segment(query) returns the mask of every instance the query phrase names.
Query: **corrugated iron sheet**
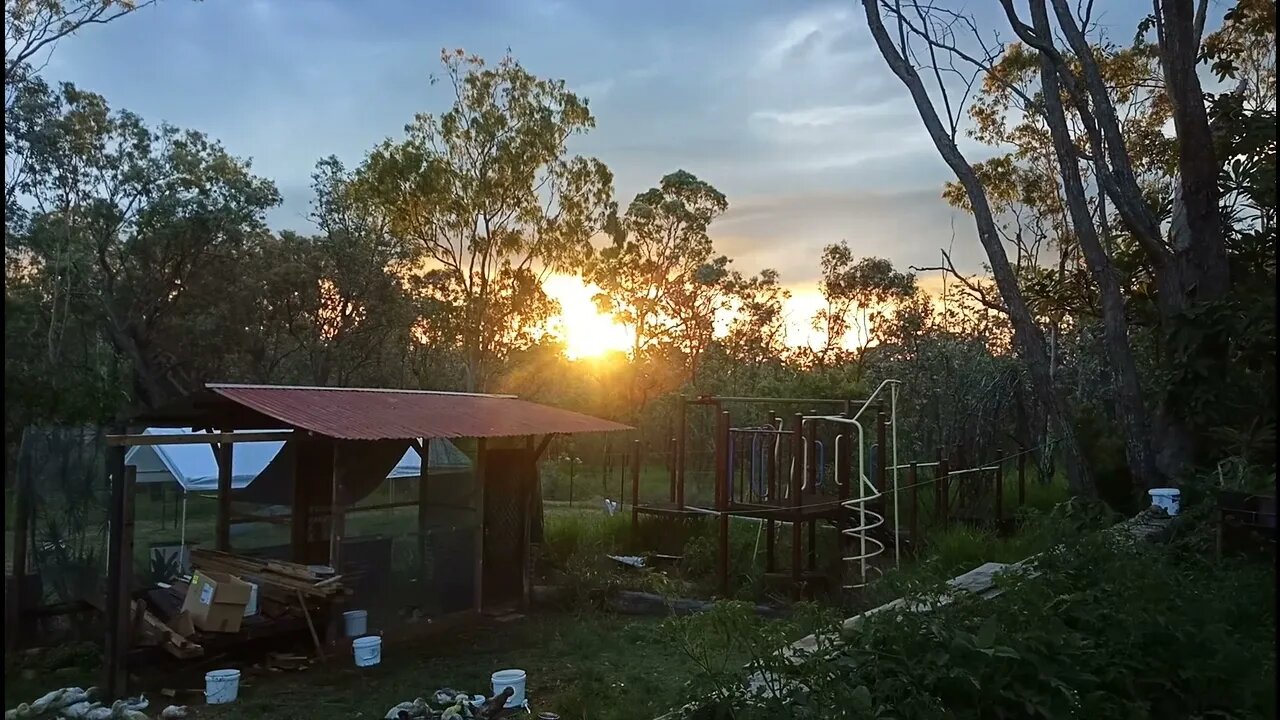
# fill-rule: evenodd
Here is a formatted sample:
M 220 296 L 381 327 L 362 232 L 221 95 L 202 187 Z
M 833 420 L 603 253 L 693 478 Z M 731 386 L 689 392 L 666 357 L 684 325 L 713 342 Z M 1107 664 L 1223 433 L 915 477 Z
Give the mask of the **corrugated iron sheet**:
M 338 439 L 366 440 L 425 438 L 504 437 L 557 433 L 564 434 L 632 430 L 630 426 L 583 414 L 504 396 L 370 389 L 227 385 L 209 384 L 211 391 L 236 403 L 295 427 Z

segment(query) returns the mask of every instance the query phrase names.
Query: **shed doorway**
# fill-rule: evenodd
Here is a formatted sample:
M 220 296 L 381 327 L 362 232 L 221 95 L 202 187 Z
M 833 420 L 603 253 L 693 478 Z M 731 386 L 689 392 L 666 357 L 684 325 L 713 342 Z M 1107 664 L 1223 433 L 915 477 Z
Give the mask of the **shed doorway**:
M 483 463 L 485 476 L 483 531 L 483 563 L 482 606 L 485 610 L 506 608 L 524 601 L 528 590 L 531 542 L 534 531 L 532 513 L 538 478 L 535 452 L 529 449 L 507 448 L 487 449 Z

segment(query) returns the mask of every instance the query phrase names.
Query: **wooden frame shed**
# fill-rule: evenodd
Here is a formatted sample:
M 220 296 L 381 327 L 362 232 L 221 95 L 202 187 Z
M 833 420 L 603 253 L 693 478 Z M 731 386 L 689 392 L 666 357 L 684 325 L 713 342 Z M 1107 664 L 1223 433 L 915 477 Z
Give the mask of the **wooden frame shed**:
M 289 552 L 291 561 L 340 566 L 348 507 L 385 478 L 387 457 L 394 464 L 410 446 L 426 458 L 433 438 L 476 438 L 474 481 L 469 504 L 476 514 L 472 611 L 527 601 L 531 586 L 530 527 L 536 497 L 536 463 L 554 435 L 632 430 L 628 425 L 502 395 L 387 389 L 208 384 L 201 390 L 165 406 L 130 417 L 127 427 L 179 427 L 202 431 L 188 435 L 121 433 L 107 437 L 111 495 L 108 564 L 106 688 L 112 697 L 122 696 L 126 688 L 126 659 L 130 644 L 134 474 L 126 469 L 125 454 L 130 446 L 176 443 L 211 443 L 219 463 L 215 548 L 231 550 L 232 470 L 236 442 L 284 441 L 286 445 L 269 470 L 286 474 L 292 485 Z M 426 533 L 429 482 L 425 460 L 417 500 L 399 504 L 418 506 L 418 533 L 420 550 Z M 328 542 L 311 534 L 316 516 L 328 516 Z M 499 532 L 495 518 L 516 518 L 515 531 Z

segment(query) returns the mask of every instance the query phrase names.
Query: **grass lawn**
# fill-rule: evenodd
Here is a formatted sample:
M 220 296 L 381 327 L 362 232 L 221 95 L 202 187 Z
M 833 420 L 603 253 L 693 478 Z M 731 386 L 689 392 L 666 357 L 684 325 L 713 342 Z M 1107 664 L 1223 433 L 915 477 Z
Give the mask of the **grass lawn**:
M 528 672 L 527 694 L 534 712 L 553 711 L 565 718 L 617 719 L 652 718 L 688 699 L 684 682 L 695 672 L 689 659 L 662 638 L 659 620 L 624 618 L 601 613 L 571 614 L 536 614 L 504 623 L 489 620 L 429 639 L 384 647 L 381 666 L 363 669 L 354 667 L 349 658 L 333 659 L 330 664 L 292 673 L 246 674 L 242 679 L 238 702 L 227 707 L 198 706 L 194 717 L 215 719 L 256 718 L 323 720 L 348 720 L 352 718 L 381 718 L 395 703 L 429 695 L 443 686 L 474 693 L 489 692 L 491 672 L 514 667 Z M 26 680 L 6 664 L 6 707 L 34 699 L 54 687 L 94 684 L 95 672 L 85 665 Z M 155 710 L 165 705 L 159 694 L 149 694 Z

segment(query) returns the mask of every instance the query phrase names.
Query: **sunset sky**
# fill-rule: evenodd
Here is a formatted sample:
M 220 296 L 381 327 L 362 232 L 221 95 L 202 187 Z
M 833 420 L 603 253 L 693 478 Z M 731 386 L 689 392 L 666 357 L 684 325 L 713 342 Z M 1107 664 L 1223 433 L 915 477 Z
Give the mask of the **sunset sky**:
M 951 174 L 932 147 L 902 85 L 891 75 L 870 39 L 858 2 L 770 2 L 751 0 L 624 2 L 620 0 L 492 0 L 479 2 L 298 0 L 165 0 L 126 19 L 62 43 L 44 73 L 49 79 L 73 81 L 156 123 L 163 121 L 208 132 L 277 183 L 286 201 L 269 218 L 274 228 L 308 231 L 309 177 L 317 158 L 333 153 L 353 166 L 378 141 L 399 134 L 415 112 L 444 110 L 451 100 L 446 88 L 428 86 L 442 47 L 461 47 L 496 61 L 508 47 L 533 74 L 564 79 L 590 102 L 599 127 L 573 144 L 572 151 L 598 156 L 614 171 L 619 205 L 679 167 L 694 173 L 726 193 L 731 209 L 711 229 L 719 251 L 734 257 L 734 267 L 748 274 L 774 266 L 794 293 L 793 315 L 812 313 L 821 246 L 846 239 L 857 254 L 886 256 L 899 266 L 935 265 L 954 234 L 954 258 L 962 270 L 978 271 L 982 257 L 970 220 L 940 200 L 940 187 Z M 1099 18 L 1117 38 L 1129 40 L 1147 4 L 1100 2 Z M 1007 28 L 996 3 L 975 2 L 980 21 Z

